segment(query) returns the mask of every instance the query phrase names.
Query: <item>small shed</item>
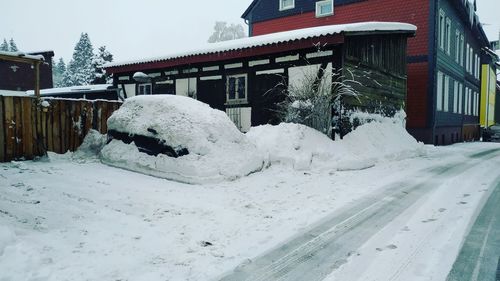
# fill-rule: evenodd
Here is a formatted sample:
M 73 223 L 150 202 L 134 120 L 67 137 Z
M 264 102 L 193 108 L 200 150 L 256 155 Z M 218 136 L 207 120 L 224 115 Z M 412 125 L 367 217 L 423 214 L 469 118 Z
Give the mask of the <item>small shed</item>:
M 291 87 L 302 82 L 306 74 L 311 72 L 320 79 L 325 73 L 330 73 L 330 79 L 340 79 L 341 83 L 348 84 L 361 95 L 355 98 L 347 98 L 343 100 L 346 109 L 353 108 L 369 112 L 382 112 L 389 115 L 404 107 L 406 96 L 406 56 L 407 38 L 415 35 L 416 27 L 410 24 L 386 22 L 364 22 L 351 24 L 324 26 L 277 33 L 212 44 L 185 52 L 147 59 L 133 61 L 112 63 L 105 66 L 107 72 L 113 74 L 113 84 L 124 92 L 125 97 L 154 94 L 173 94 L 193 97 L 227 113 L 236 125 L 245 133 L 250 127 L 265 124 L 275 124 L 280 122 L 277 105 L 285 99 Z

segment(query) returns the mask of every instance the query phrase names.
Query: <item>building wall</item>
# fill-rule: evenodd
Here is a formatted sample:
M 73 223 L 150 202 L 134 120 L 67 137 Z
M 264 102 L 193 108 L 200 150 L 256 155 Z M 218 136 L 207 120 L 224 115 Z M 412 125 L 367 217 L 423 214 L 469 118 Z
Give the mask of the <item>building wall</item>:
M 351 23 L 369 21 L 385 21 L 406 22 L 416 25 L 418 29 L 415 37 L 408 39 L 408 47 L 407 51 L 408 59 L 408 70 L 407 99 L 406 108 L 408 117 L 407 127 L 417 132 L 428 132 L 432 123 L 430 119 L 432 112 L 428 110 L 428 105 L 432 98 L 428 87 L 431 56 L 433 52 L 429 52 L 429 37 L 432 37 L 430 25 L 431 1 L 372 0 L 364 1 L 335 1 L 334 15 L 326 17 L 316 18 L 314 9 L 315 1 L 296 1 L 296 14 L 286 16 L 289 11 L 281 15 L 274 14 L 275 17 L 285 15 L 284 17 L 255 22 L 250 25 L 254 36 L 294 29 L 326 25 Z M 260 7 L 255 6 L 253 14 L 269 13 L 269 9 L 277 12 L 280 8 L 268 5 L 277 5 L 278 1 L 260 1 L 261 3 L 271 2 Z M 427 142 L 432 137 L 422 138 L 422 133 L 414 134 L 417 139 Z M 312 9 L 301 13 L 307 3 Z
M 34 70 L 30 64 L 20 63 L 0 60 L 0 90 L 22 91 L 33 90 L 35 83 L 35 74 Z M 52 71 L 52 62 L 53 52 L 46 52 L 42 53 L 33 53 L 34 56 L 39 54 L 43 55 L 45 59 L 45 63 L 40 66 L 40 85 L 41 89 L 53 88 Z
M 439 0 L 436 15 L 436 50 L 437 58 L 434 76 L 436 80 L 433 91 L 433 95 L 436 102 L 432 109 L 435 113 L 434 136 L 436 140 L 434 144 L 444 145 L 457 142 L 475 140 L 479 135 L 479 109 L 480 77 L 480 65 L 476 58 L 481 58 L 481 48 L 476 35 L 471 29 L 470 25 L 460 12 L 456 5 L 448 0 Z M 472 55 L 470 71 L 467 71 L 468 45 L 472 48 Z M 447 25 L 451 26 L 449 40 L 446 29 Z M 467 97 L 469 89 L 473 96 Z M 442 99 L 441 108 L 437 100 Z M 465 38 L 462 46 L 461 36 Z M 457 131 L 461 137 L 456 139 Z M 455 37 L 458 30 L 459 38 Z M 462 55 L 460 48 L 464 49 Z M 437 80 L 441 77 L 441 83 Z M 445 20 L 440 21 L 441 17 Z M 457 38 L 459 43 L 457 47 Z

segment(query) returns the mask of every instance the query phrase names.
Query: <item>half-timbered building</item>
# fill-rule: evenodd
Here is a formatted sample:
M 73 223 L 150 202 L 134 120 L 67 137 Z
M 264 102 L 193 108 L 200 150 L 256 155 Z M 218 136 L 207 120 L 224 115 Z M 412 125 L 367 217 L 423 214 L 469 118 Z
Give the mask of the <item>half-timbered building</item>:
M 353 82 L 352 87 L 360 93 L 359 98 L 346 100 L 346 106 L 363 110 L 392 113 L 404 107 L 406 96 L 406 54 L 407 38 L 414 35 L 416 30 L 414 25 L 400 23 L 366 22 L 354 24 L 324 26 L 277 33 L 212 44 L 202 48 L 156 58 L 108 64 L 105 71 L 113 74 L 114 85 L 120 88 L 126 97 L 153 94 L 173 94 L 193 97 L 227 113 L 242 131 L 248 131 L 250 127 L 265 124 L 275 124 L 281 121 L 277 113 L 277 104 L 284 100 L 289 86 L 300 81 L 305 72 L 315 71 L 319 77 L 323 73 L 331 73 L 337 77 L 347 77 L 345 83 Z

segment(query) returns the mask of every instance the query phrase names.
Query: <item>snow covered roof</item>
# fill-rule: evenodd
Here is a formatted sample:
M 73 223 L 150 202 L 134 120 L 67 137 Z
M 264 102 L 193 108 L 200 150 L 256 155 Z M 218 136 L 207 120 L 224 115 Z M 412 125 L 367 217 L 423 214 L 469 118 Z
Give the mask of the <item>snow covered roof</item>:
M 25 59 L 29 60 L 38 61 L 43 61 L 45 60 L 43 55 L 32 55 L 22 52 L 10 52 L 0 51 L 0 56 L 8 57 Z
M 100 84 L 98 85 L 94 85 L 78 86 L 59 88 L 45 89 L 40 91 L 41 96 L 59 94 L 57 95 L 64 94 L 71 94 L 87 92 L 104 91 L 105 91 L 113 87 L 113 85 L 109 84 Z M 34 95 L 34 90 L 25 91 L 27 95 Z
M 208 44 L 204 46 L 178 53 L 169 54 L 164 56 L 151 58 L 127 61 L 106 64 L 104 68 L 109 68 L 146 63 L 150 63 L 194 56 L 238 50 L 275 44 L 330 35 L 345 33 L 368 32 L 397 32 L 414 33 L 418 28 L 414 25 L 405 23 L 393 22 L 364 22 L 339 25 L 332 25 L 309 28 L 283 32 L 275 33 L 216 43 Z
M 4 90 L 0 89 L 0 96 L 26 96 L 26 92 L 22 91 L 20 91 Z

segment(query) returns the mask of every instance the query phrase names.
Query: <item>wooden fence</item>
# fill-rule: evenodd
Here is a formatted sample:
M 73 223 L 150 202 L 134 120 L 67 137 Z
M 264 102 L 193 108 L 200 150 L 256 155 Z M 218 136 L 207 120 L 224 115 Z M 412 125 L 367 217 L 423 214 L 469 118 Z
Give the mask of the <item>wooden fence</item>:
M 28 160 L 43 155 L 48 151 L 59 153 L 64 153 L 68 151 L 75 151 L 81 144 L 84 138 L 90 129 L 94 129 L 104 134 L 107 130 L 107 121 L 111 114 L 121 106 L 121 102 L 105 101 L 72 100 L 64 99 L 43 99 L 39 101 L 33 97 L 20 97 L 0 96 L 0 162 L 7 162 L 13 160 Z

